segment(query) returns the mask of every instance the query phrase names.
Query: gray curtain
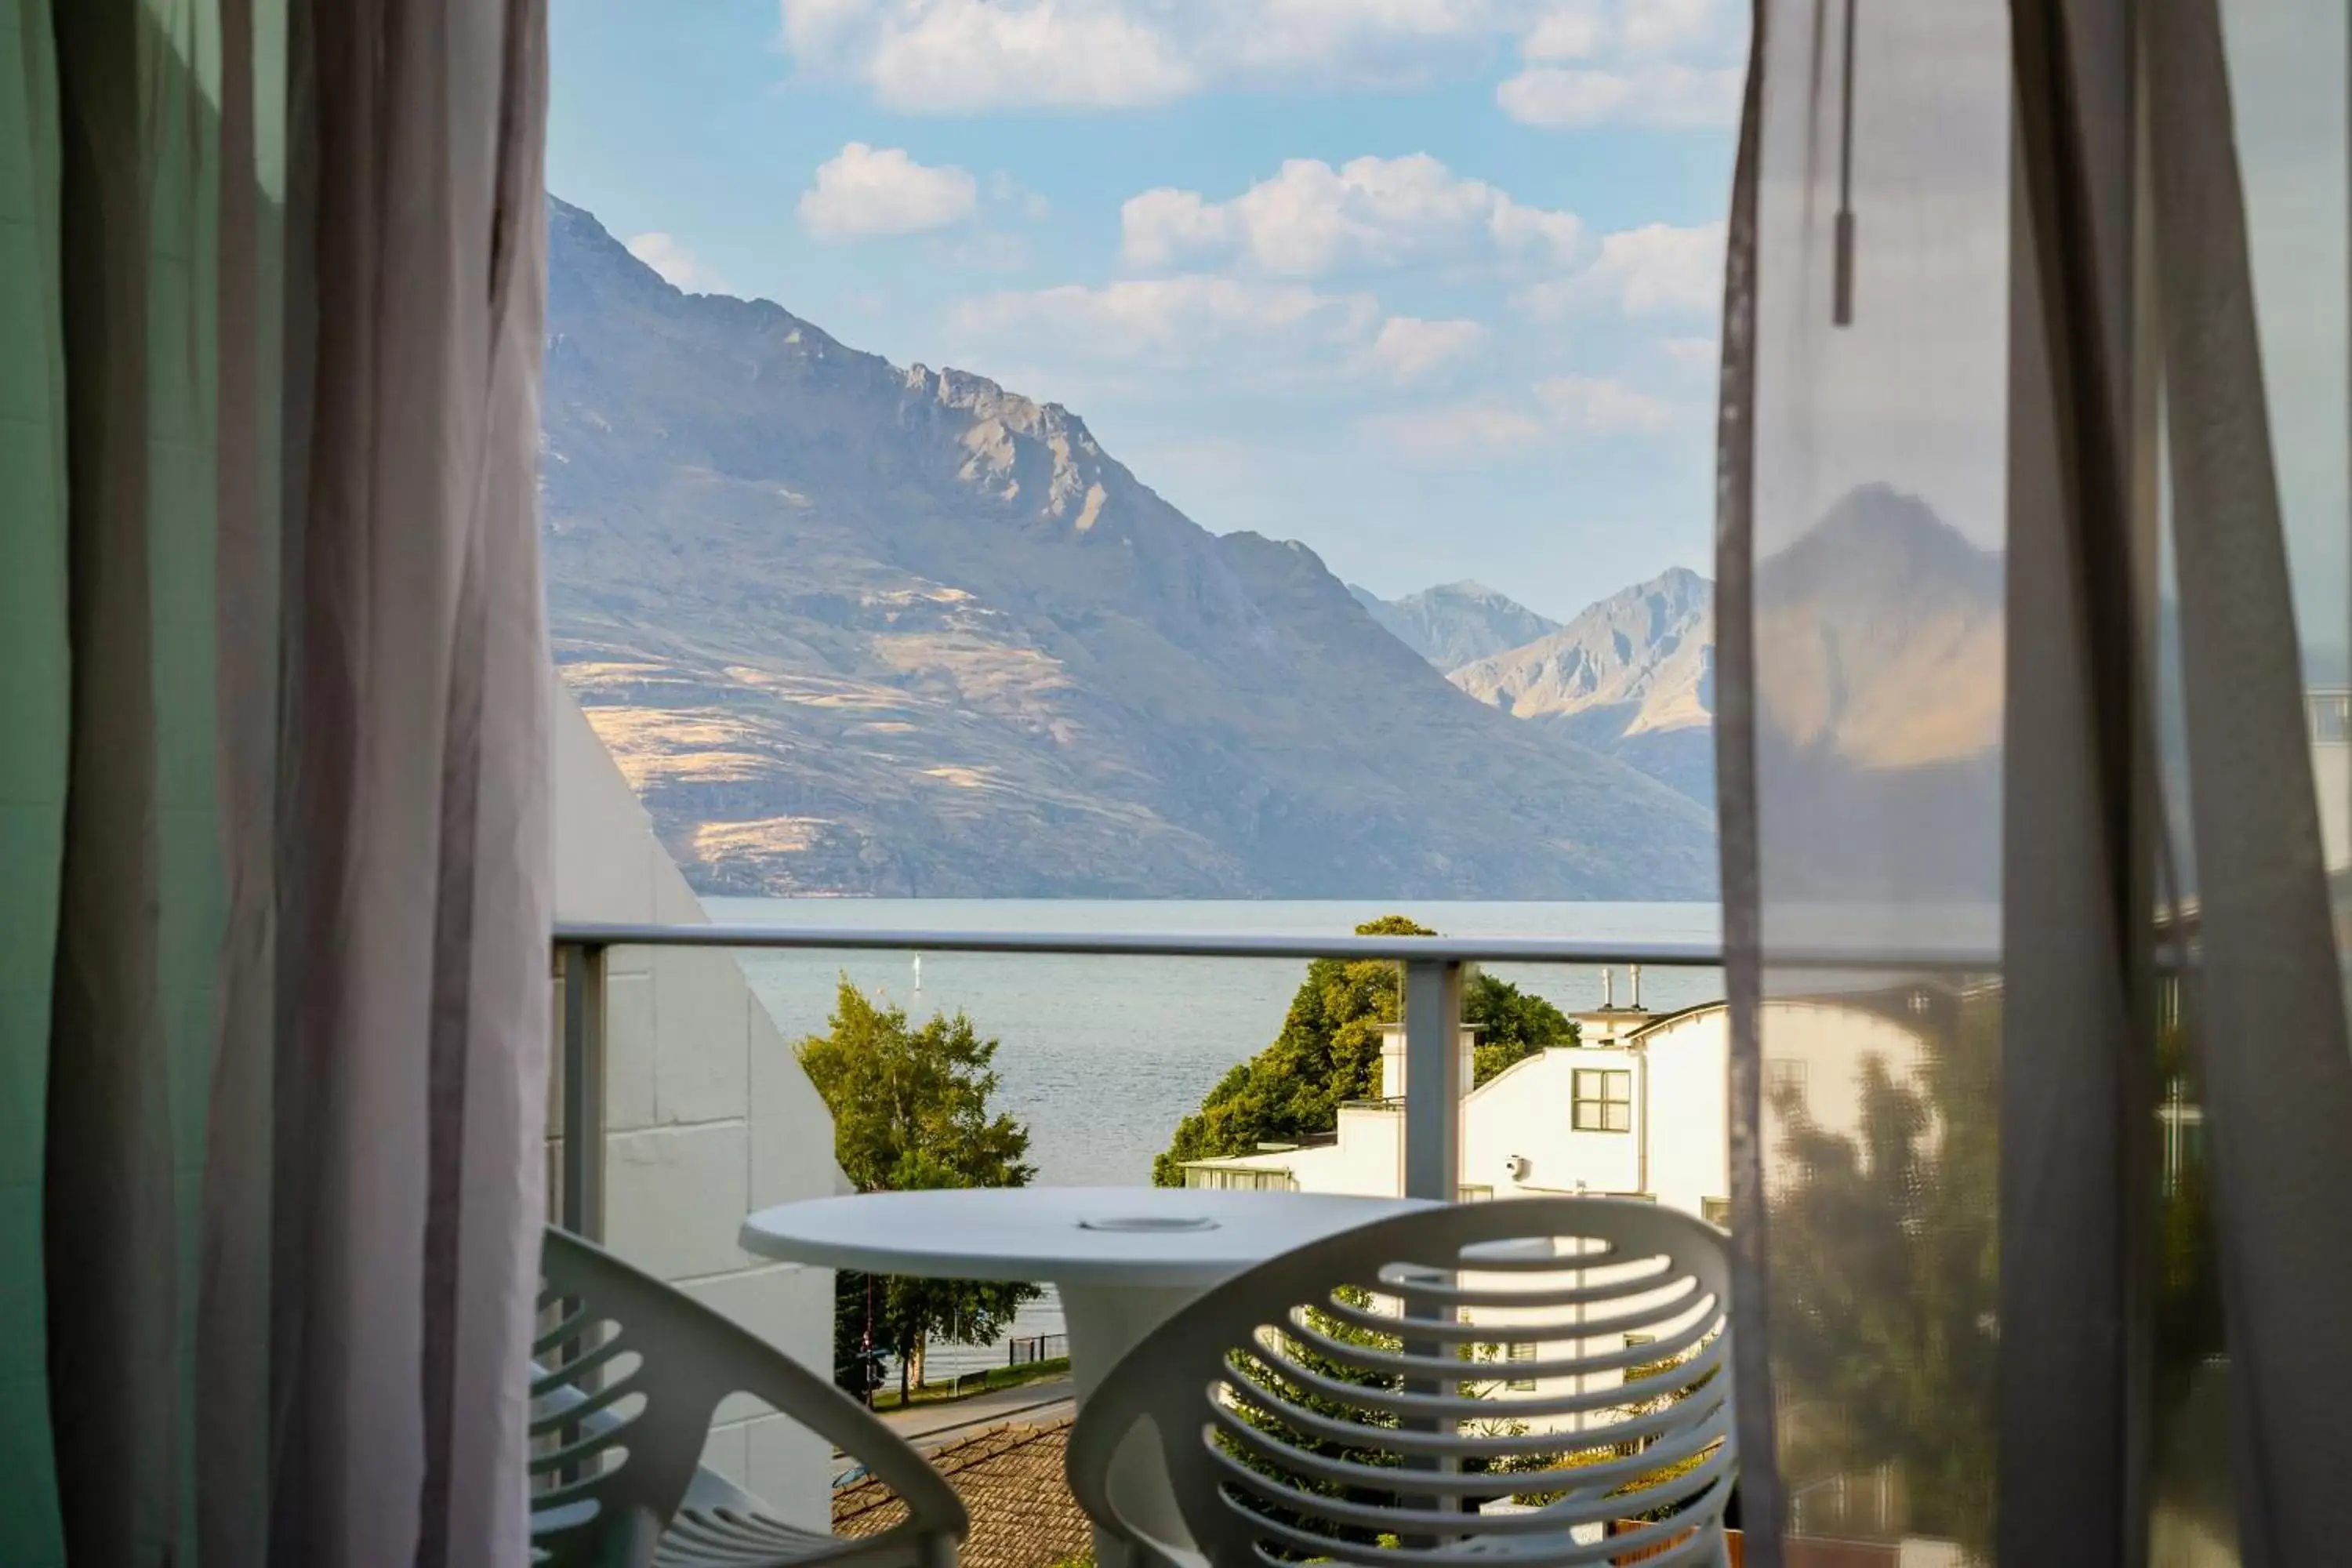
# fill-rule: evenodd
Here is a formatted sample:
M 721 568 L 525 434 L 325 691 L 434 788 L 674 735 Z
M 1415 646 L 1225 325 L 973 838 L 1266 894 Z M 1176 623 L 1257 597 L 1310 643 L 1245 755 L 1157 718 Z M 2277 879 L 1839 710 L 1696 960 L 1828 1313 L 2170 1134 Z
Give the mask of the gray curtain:
M 1760 0 L 1727 279 L 1719 525 L 1722 785 L 1746 1517 L 1752 1563 L 1803 1563 L 1819 1538 L 1874 1540 L 1975 1563 L 2306 1563 L 2338 1553 L 2330 1475 L 2352 1386 L 2352 1255 L 2336 1196 L 2352 1185 L 2352 1078 L 2340 944 L 2347 807 L 2347 529 L 2345 42 L 2342 7 L 1972 0 L 1929 7 Z M 2263 372 L 2282 363 L 2301 397 L 2275 415 Z
M 2257 316 L 2252 245 L 2266 240 L 2248 205 L 2221 10 L 2215 0 L 2177 0 L 2147 15 L 2152 178 L 2180 623 L 2181 700 L 2200 950 L 2191 996 L 2210 1155 L 2223 1312 L 2227 1324 L 2240 1544 L 2250 1563 L 2319 1562 L 2343 1552 L 2342 1430 L 2352 1387 L 2352 1226 L 2340 1197 L 2352 1184 L 2352 1065 L 2328 877 L 2347 862 L 2323 837 L 2305 689 L 2310 638 L 2342 624 L 2344 497 L 2294 521 L 2303 539 L 2291 539 L 2278 460 L 2303 455 L 2273 443 L 2263 363 L 2271 344 Z M 2347 276 L 2336 251 L 2334 318 L 2272 323 L 2304 334 L 2335 329 L 2335 385 L 2345 383 L 2341 304 Z M 2297 557 L 2335 557 L 2336 577 L 2298 623 Z M 2347 206 L 2340 163 L 2305 196 L 2343 233 Z M 2338 31 L 2330 74 L 2303 83 L 2343 103 L 2345 48 Z M 2315 532 L 2336 547 L 2314 551 Z
M 5 977 L 10 1082 L 34 1084 L 33 1180 L 0 1173 L 0 1268 L 38 1310 L 5 1320 L 37 1361 L 1 1363 L 0 1449 L 37 1484 L 0 1489 L 0 1560 L 16 1563 L 520 1563 L 526 1561 L 524 1362 L 534 1289 L 548 1027 L 545 652 L 533 488 L 543 268 L 544 11 L 531 0 L 85 0 L 54 7 L 10 0 L 0 93 L 10 342 L 47 346 L 0 411 L 36 433 L 5 527 L 8 560 L 27 568 L 0 625 L 45 706 L 5 742 L 10 931 L 43 956 L 41 985 Z

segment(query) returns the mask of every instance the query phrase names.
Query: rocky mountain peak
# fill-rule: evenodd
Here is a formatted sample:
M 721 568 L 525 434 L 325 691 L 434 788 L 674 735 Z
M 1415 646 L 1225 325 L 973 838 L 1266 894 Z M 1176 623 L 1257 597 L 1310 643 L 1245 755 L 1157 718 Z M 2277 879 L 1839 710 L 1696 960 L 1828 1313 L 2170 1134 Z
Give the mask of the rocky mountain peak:
M 1558 624 L 1483 584 L 1465 580 L 1417 592 L 1394 601 L 1384 601 L 1362 587 L 1350 585 L 1348 592 L 1386 629 L 1441 670 L 1450 671 L 1468 662 L 1521 646 L 1555 629 Z
M 1077 532 L 1090 531 L 1100 519 L 1111 495 L 1101 470 L 1108 460 L 1081 419 L 1058 403 L 1041 403 L 1009 390 L 987 377 L 949 367 L 935 371 L 917 363 L 902 374 L 908 391 L 969 417 L 970 425 L 959 438 L 968 456 L 959 471 L 961 479 L 1000 500 L 1017 504 L 1028 495 L 1042 515 L 1068 522 Z
M 551 630 L 559 666 L 691 879 L 708 890 L 956 896 L 1707 897 L 1716 864 L 1706 812 L 1635 770 L 1472 702 L 1376 624 L 1310 550 L 1202 529 L 1104 451 L 1077 416 L 964 371 L 898 365 L 846 346 L 777 306 L 671 289 L 578 208 L 552 204 L 541 473 Z
M 1507 713 L 1549 726 L 1587 744 L 1611 751 L 1704 801 L 1712 795 L 1714 665 L 1713 584 L 1686 568 L 1675 567 L 1595 603 L 1548 636 L 1453 670 L 1448 678 L 1460 689 Z

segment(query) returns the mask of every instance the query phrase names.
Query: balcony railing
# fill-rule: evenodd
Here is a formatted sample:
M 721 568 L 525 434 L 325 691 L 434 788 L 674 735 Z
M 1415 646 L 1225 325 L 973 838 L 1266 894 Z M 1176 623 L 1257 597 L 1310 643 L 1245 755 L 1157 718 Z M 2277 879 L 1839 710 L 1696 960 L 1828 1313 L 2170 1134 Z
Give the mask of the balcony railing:
M 1723 954 L 1714 944 L 1638 942 L 1600 943 L 1527 937 L 1427 937 L 1177 932 L 1051 932 L 907 928 L 887 930 L 710 924 L 681 925 L 562 922 L 552 934 L 560 1047 L 558 1098 L 551 1133 L 559 1150 L 551 1207 L 558 1223 L 593 1238 L 603 1235 L 603 1137 L 572 1136 L 574 1129 L 604 1129 L 605 958 L 614 947 L 656 947 L 1193 958 L 1391 960 L 1402 968 L 1405 1063 L 1403 1190 L 1408 1196 L 1451 1199 L 1459 1195 L 1461 1073 L 1448 1057 L 1460 1047 L 1464 967 L 1480 963 L 1609 966 L 1720 967 Z M 1948 963 L 1952 955 L 1775 955 L 1812 967 L 1890 969 Z

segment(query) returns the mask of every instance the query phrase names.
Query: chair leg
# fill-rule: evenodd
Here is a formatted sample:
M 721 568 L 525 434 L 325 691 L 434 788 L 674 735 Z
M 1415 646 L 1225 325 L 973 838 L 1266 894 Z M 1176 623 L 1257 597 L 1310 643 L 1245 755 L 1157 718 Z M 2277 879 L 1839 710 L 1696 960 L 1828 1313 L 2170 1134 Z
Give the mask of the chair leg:
M 664 1527 L 662 1521 L 643 1511 L 634 1510 L 614 1522 L 604 1537 L 599 1568 L 651 1568 L 657 1552 Z
M 920 1552 L 920 1568 L 957 1568 L 958 1555 L 958 1542 L 952 1535 L 943 1532 L 937 1532 L 921 1537 Z

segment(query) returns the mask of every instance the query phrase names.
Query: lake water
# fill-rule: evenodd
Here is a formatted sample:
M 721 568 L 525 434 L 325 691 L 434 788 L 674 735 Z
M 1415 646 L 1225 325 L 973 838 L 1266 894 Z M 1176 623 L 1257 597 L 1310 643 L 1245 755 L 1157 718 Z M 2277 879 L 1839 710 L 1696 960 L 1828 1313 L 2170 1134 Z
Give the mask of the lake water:
M 999 1039 L 1000 1105 L 1028 1126 L 1041 1184 L 1148 1184 L 1153 1156 L 1225 1072 L 1274 1039 L 1306 968 L 1304 962 L 1076 955 L 922 954 L 919 991 L 911 953 L 744 951 L 745 973 L 789 1041 L 824 1029 L 841 975 L 921 1017 L 963 1010 L 983 1035 Z M 1446 935 L 1701 943 L 1719 942 L 1719 911 L 1715 904 L 1344 901 L 762 900 L 705 899 L 713 921 L 860 930 L 940 929 L 1342 934 L 1383 913 L 1403 913 Z M 1492 972 L 1572 1013 L 1599 1005 L 1601 971 L 1584 966 L 1493 964 Z M 1660 1012 L 1721 997 L 1720 971 L 1650 966 L 1643 975 L 1643 1004 Z M 1002 1350 L 934 1344 L 926 1363 L 934 1379 L 1003 1363 Z M 1020 1311 L 1012 1332 L 1021 1337 L 1066 1331 L 1051 1290 Z M 1615 976 L 1618 1002 L 1628 1001 L 1627 975 Z
M 745 972 L 789 1040 L 824 1029 L 840 975 L 921 1017 L 963 1010 L 982 1035 L 998 1039 L 1002 1107 L 1029 1126 L 1038 1183 L 1055 1184 L 1143 1184 L 1178 1122 L 1227 1071 L 1274 1039 L 1306 968 L 1304 962 L 1073 955 L 924 953 L 918 993 L 913 954 L 851 952 L 742 952 Z M 827 927 L 845 930 L 940 929 L 1342 934 L 1383 913 L 1403 913 L 1449 936 L 1708 943 L 1720 940 L 1717 905 L 1628 903 L 803 900 L 706 899 L 714 922 Z M 1496 964 L 1491 972 L 1571 1012 L 1601 1004 L 1601 972 L 1583 966 Z M 1644 1005 L 1662 1011 L 1720 997 L 1720 971 L 1650 967 L 1643 974 Z M 1627 1001 L 1626 975 L 1618 973 L 1616 1000 Z

